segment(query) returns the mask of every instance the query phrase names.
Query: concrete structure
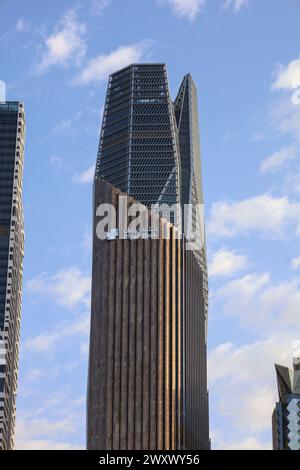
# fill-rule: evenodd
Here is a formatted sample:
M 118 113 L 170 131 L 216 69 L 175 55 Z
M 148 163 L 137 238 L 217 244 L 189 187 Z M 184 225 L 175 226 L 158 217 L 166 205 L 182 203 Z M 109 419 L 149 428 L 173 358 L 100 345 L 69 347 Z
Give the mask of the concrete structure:
M 12 449 L 14 444 L 14 437 L 18 365 L 22 286 L 24 246 L 23 211 L 22 202 L 22 189 L 25 133 L 25 117 L 23 104 L 18 102 L 0 102 L 0 449 L 5 450 Z
M 206 360 L 208 291 L 201 166 L 196 86 L 189 74 L 184 77 L 174 104 L 170 96 L 165 64 L 134 64 L 111 75 L 109 81 L 103 119 L 95 177 L 94 203 L 98 201 L 96 196 L 98 183 L 104 179 L 149 208 L 154 203 L 161 208 L 163 204 L 176 205 L 182 208 L 183 218 L 177 216 L 181 211 L 176 210 L 168 219 L 174 227 L 183 231 L 185 236 L 182 242 L 180 273 L 181 284 L 177 294 L 181 316 L 181 380 L 182 414 L 175 419 L 180 421 L 180 435 L 170 447 L 169 442 L 155 441 L 158 449 L 206 449 L 210 447 L 209 436 L 208 403 Z M 88 400 L 88 419 L 89 427 L 88 446 L 95 448 L 95 439 L 91 445 L 94 431 L 100 433 Z M 92 305 L 100 284 L 94 285 L 99 254 L 94 232 Z M 182 207 L 189 203 L 192 208 L 192 218 L 187 218 Z M 90 370 L 95 371 L 96 352 L 90 356 Z M 98 309 L 92 309 L 92 316 L 102 315 L 102 307 L 98 304 Z M 164 322 L 169 321 L 163 304 L 160 310 Z M 132 442 L 125 447 L 124 441 L 120 441 L 120 449 L 131 448 Z M 89 400 L 103 400 L 98 396 L 94 397 L 90 389 Z M 97 380 L 109 382 L 113 377 L 102 377 Z M 121 269 L 118 274 L 121 284 L 124 274 Z M 91 343 L 97 330 L 91 329 Z M 156 426 L 168 425 L 158 420 Z M 194 238 L 189 237 L 191 232 L 195 233 Z M 142 316 L 146 314 L 142 310 L 138 312 Z M 112 420 L 119 419 L 116 414 Z M 138 309 L 143 308 L 139 303 Z
M 298 357 L 294 357 L 293 364 L 293 370 L 276 364 L 275 366 L 277 378 L 279 397 L 279 402 L 277 403 L 272 416 L 273 438 L 273 450 L 300 450 L 300 353 Z

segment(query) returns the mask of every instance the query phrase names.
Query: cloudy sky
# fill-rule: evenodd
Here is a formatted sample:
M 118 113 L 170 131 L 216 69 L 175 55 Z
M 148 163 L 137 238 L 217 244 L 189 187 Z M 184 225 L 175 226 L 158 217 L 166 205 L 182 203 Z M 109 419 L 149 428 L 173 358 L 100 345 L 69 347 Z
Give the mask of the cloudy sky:
M 191 72 L 198 87 L 210 278 L 209 359 L 211 436 L 213 448 L 268 449 L 271 445 L 271 415 L 276 396 L 274 362 L 289 364 L 294 351 L 300 348 L 300 7 L 299 0 L 127 0 L 64 0 L 53 2 L 0 0 L 0 79 L 6 83 L 8 99 L 25 101 L 27 121 L 24 191 L 26 234 L 24 293 L 17 416 L 17 448 L 54 449 L 85 448 L 85 405 L 89 319 L 91 252 L 91 183 L 97 151 L 99 130 L 108 74 L 132 62 L 147 61 L 166 62 L 173 97 L 185 73 Z

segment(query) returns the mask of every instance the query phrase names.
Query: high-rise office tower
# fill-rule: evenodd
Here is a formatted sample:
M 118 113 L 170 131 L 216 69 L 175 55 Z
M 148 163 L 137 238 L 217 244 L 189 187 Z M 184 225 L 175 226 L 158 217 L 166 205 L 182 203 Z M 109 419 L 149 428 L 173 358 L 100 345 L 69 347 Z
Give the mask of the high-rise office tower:
M 182 241 L 176 237 L 175 226 L 159 216 L 155 224 L 160 226 L 156 238 L 149 237 L 148 231 L 139 239 L 131 238 L 134 234 L 129 224 L 126 232 L 132 235 L 121 238 L 112 229 L 105 240 L 94 236 L 94 245 L 90 355 L 88 406 L 88 448 L 96 449 L 176 449 L 181 441 L 183 401 L 182 392 L 182 328 L 181 275 Z M 126 222 L 126 226 L 131 218 L 126 216 L 137 202 L 103 180 L 98 180 L 95 185 L 94 201 L 97 208 L 110 203 Z M 95 234 L 101 222 L 101 217 L 95 216 Z M 146 217 L 153 230 L 147 208 Z
M 200 152 L 196 87 L 190 75 L 184 77 L 175 103 L 171 101 L 165 64 L 134 64 L 110 76 L 104 112 L 94 184 L 94 227 L 91 342 L 89 370 L 88 421 L 88 448 L 143 449 L 209 449 L 207 376 L 206 365 L 207 299 L 208 295 Z M 179 218 L 177 208 L 168 220 L 173 230 L 183 229 L 185 235 L 180 245 L 180 264 L 176 261 L 168 275 L 170 257 L 164 254 L 157 262 L 160 268 L 165 269 L 169 284 L 160 277 L 158 287 L 151 292 L 150 314 L 145 308 L 143 303 L 129 299 L 111 300 L 109 311 L 103 299 L 113 288 L 120 294 L 125 277 L 124 266 L 117 268 L 121 256 L 116 255 L 114 267 L 105 263 L 104 246 L 112 246 L 112 240 L 98 241 L 96 234 L 97 219 L 96 210 L 103 198 L 105 180 L 149 208 L 153 205 L 191 205 L 191 218 L 183 209 Z M 163 386 L 172 386 L 161 399 L 146 401 L 143 413 L 140 408 L 149 379 L 147 374 L 141 378 L 136 369 L 131 370 L 122 386 L 119 377 L 119 353 L 111 359 L 115 375 L 105 375 L 106 365 L 101 362 L 101 348 L 112 348 L 119 339 L 108 335 L 106 322 L 101 329 L 101 322 L 115 321 L 114 334 L 127 323 L 126 314 L 129 318 L 128 335 L 131 327 L 138 328 L 154 316 L 159 325 L 161 321 L 165 332 L 174 324 L 174 341 L 170 340 L 168 335 L 159 337 L 160 344 L 155 361 L 150 364 L 157 378 L 162 371 Z M 141 283 L 146 270 L 144 257 L 156 259 L 155 240 L 149 240 L 150 252 L 142 251 L 134 255 L 143 267 L 128 271 L 129 283 Z M 143 367 L 141 351 L 147 351 L 149 346 L 144 333 L 134 335 L 134 355 L 124 361 Z M 120 392 L 132 379 L 143 391 L 128 388 L 126 398 L 120 401 Z M 180 312 L 178 318 L 172 322 L 169 311 Z M 153 387 L 158 395 L 159 381 L 153 381 Z M 173 398 L 172 413 L 169 408 L 169 392 Z M 108 289 L 110 271 L 115 280 Z M 173 348 L 169 356 L 161 352 Z M 143 300 L 146 295 L 136 287 Z M 110 412 L 105 405 L 105 400 L 109 400 Z M 195 232 L 194 239 L 189 238 L 189 232 Z M 159 295 L 159 287 L 165 292 L 164 296 Z M 127 415 L 126 425 L 120 417 Z M 172 292 L 170 285 L 177 285 Z M 175 279 L 180 279 L 179 287 Z
M 185 252 L 184 281 L 184 295 L 185 364 L 185 395 L 184 446 L 189 449 L 207 449 L 209 445 L 209 426 L 207 380 L 207 324 L 208 302 L 208 289 L 204 213 L 199 132 L 198 104 L 196 87 L 190 74 L 184 77 L 174 104 L 176 117 L 180 159 L 180 173 L 181 203 L 183 207 L 189 204 L 192 212 L 191 217 L 186 217 L 186 211 L 183 211 L 183 230 L 188 241 Z M 189 235 L 194 234 L 194 239 Z
M 273 438 L 273 450 L 300 450 L 300 366 L 300 357 L 294 357 L 293 362 L 293 370 L 283 366 L 275 364 L 277 379 L 279 398 L 279 402 L 277 403 L 272 416 Z
M 22 286 L 22 267 L 24 251 L 24 240 L 22 194 L 23 164 L 24 155 L 25 119 L 23 104 L 18 102 L 0 102 L 0 450 L 8 450 L 13 448 L 16 408 L 16 402 L 20 325 Z

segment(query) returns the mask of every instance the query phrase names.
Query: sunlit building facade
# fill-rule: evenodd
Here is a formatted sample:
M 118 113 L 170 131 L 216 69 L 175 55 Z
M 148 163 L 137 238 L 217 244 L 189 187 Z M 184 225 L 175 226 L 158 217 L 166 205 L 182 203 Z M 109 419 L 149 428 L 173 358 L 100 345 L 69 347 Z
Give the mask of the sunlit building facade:
M 18 102 L 0 102 L 0 450 L 8 450 L 13 448 L 16 413 L 16 400 L 18 373 L 18 365 L 21 309 L 24 245 L 23 211 L 22 200 L 22 191 L 25 133 L 25 117 L 23 104 Z

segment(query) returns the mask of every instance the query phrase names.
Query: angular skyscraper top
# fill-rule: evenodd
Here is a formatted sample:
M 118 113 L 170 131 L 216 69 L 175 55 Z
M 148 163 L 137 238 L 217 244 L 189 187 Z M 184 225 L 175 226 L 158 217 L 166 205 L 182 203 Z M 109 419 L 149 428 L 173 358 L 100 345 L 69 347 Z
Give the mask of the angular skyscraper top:
M 22 193 L 25 129 L 25 117 L 23 104 L 18 102 L 0 102 L 0 449 L 12 449 L 14 444 L 15 413 L 18 369 L 18 363 L 21 307 L 24 243 Z
M 197 92 L 195 84 L 190 74 L 187 74 L 183 80 L 174 104 L 176 120 L 178 131 L 180 150 L 181 172 L 181 199 L 183 204 L 188 204 L 193 198 L 199 203 L 203 203 L 203 195 L 201 171 L 200 143 L 199 138 L 199 124 L 197 98 Z
M 180 202 L 179 175 L 180 170 L 176 126 L 173 104 L 170 98 L 165 64 L 136 64 L 110 75 L 104 113 L 96 170 L 96 177 L 104 177 L 107 181 L 138 200 L 148 206 L 157 203 L 165 203 L 172 204 Z
M 94 216 L 92 320 L 89 377 L 88 428 L 88 448 L 106 445 L 121 449 L 147 448 L 146 441 L 151 443 L 150 449 L 206 449 L 210 448 L 209 435 L 207 377 L 207 319 L 208 291 L 198 115 L 196 87 L 190 75 L 185 76 L 174 104 L 170 96 L 165 64 L 134 64 L 111 75 L 109 80 L 96 167 L 94 191 Z M 99 412 L 101 405 L 98 390 L 108 390 L 113 386 L 109 380 L 115 380 L 114 387 L 118 389 L 119 377 L 107 379 L 105 366 L 99 367 L 101 352 L 111 348 L 105 325 L 100 329 L 100 322 L 115 321 L 114 332 L 118 332 L 121 324 L 137 330 L 149 321 L 148 315 L 155 320 L 153 324 L 154 345 L 156 340 L 155 323 L 162 324 L 167 334 L 160 342 L 157 364 L 151 364 L 154 375 L 166 371 L 160 379 L 168 388 L 175 376 L 174 397 L 171 401 L 174 422 L 179 423 L 175 430 L 168 416 L 169 391 L 153 405 L 152 426 L 145 428 L 145 440 L 141 448 L 140 435 L 140 392 L 128 396 L 137 412 L 130 411 L 129 428 L 139 432 L 126 441 L 121 430 L 125 426 L 123 417 L 128 415 L 128 403 L 109 396 L 109 402 L 113 401 L 114 412 L 110 415 Z M 97 205 L 105 192 L 105 181 L 111 184 L 147 207 L 168 205 L 181 207 L 182 219 L 169 219 L 176 229 L 182 228 L 185 235 L 181 242 L 178 258 L 161 242 L 161 255 L 157 261 L 155 241 L 150 239 L 149 251 L 142 250 L 138 260 L 143 269 L 137 270 L 134 263 L 128 274 L 127 259 L 121 250 L 136 256 L 134 241 L 119 240 L 119 255 L 111 257 L 111 266 L 103 271 L 104 262 L 107 258 L 103 253 L 116 242 L 105 240 L 100 244 L 96 234 L 97 218 Z M 108 295 L 108 285 L 118 286 L 118 297 L 126 283 L 134 287 L 137 282 L 139 295 L 148 296 L 145 278 L 149 264 L 154 263 L 153 271 L 165 269 L 165 273 L 159 277 L 160 290 L 153 290 L 150 307 L 144 310 L 142 299 L 129 301 L 125 300 L 111 301 L 109 313 L 101 299 Z M 139 365 L 142 357 L 137 352 L 142 350 L 148 359 L 148 343 L 144 343 L 146 336 L 134 333 L 137 368 L 130 380 L 136 380 L 140 387 Z M 118 370 L 119 364 L 119 350 L 112 362 Z M 172 326 L 175 340 L 170 340 L 167 328 Z M 191 213 L 187 215 L 183 207 L 184 203 L 190 205 Z M 108 420 L 108 434 L 104 436 L 103 423 Z M 180 312 L 179 321 L 169 316 L 171 311 L 174 316 L 176 311 Z M 143 422 L 148 423 L 147 400 L 145 402 L 146 414 Z M 101 284 L 106 292 L 99 292 L 99 280 L 103 276 Z M 171 349 L 170 359 L 166 360 L 164 354 Z M 159 430 L 164 429 L 165 437 L 161 439 Z M 143 390 L 147 390 L 147 380 L 142 384 Z M 160 389 L 157 381 L 157 391 L 155 396 L 159 397 Z M 141 289 L 145 289 L 146 294 L 141 295 Z
M 273 448 L 276 450 L 300 450 L 300 357 L 294 357 L 294 365 L 293 370 L 286 367 L 275 364 L 276 371 L 279 397 L 279 402 L 277 403 L 273 413 Z
M 198 107 L 197 90 L 194 82 L 190 74 L 187 74 L 183 80 L 174 104 L 178 133 L 180 153 L 181 197 L 181 204 L 192 204 L 193 216 L 187 220 L 183 220 L 185 234 L 196 233 L 195 239 L 191 246 L 204 274 L 204 288 L 206 295 L 206 303 L 208 303 L 208 291 L 206 250 L 203 194 L 201 164 Z M 191 222 L 191 226 L 189 226 L 189 219 Z

